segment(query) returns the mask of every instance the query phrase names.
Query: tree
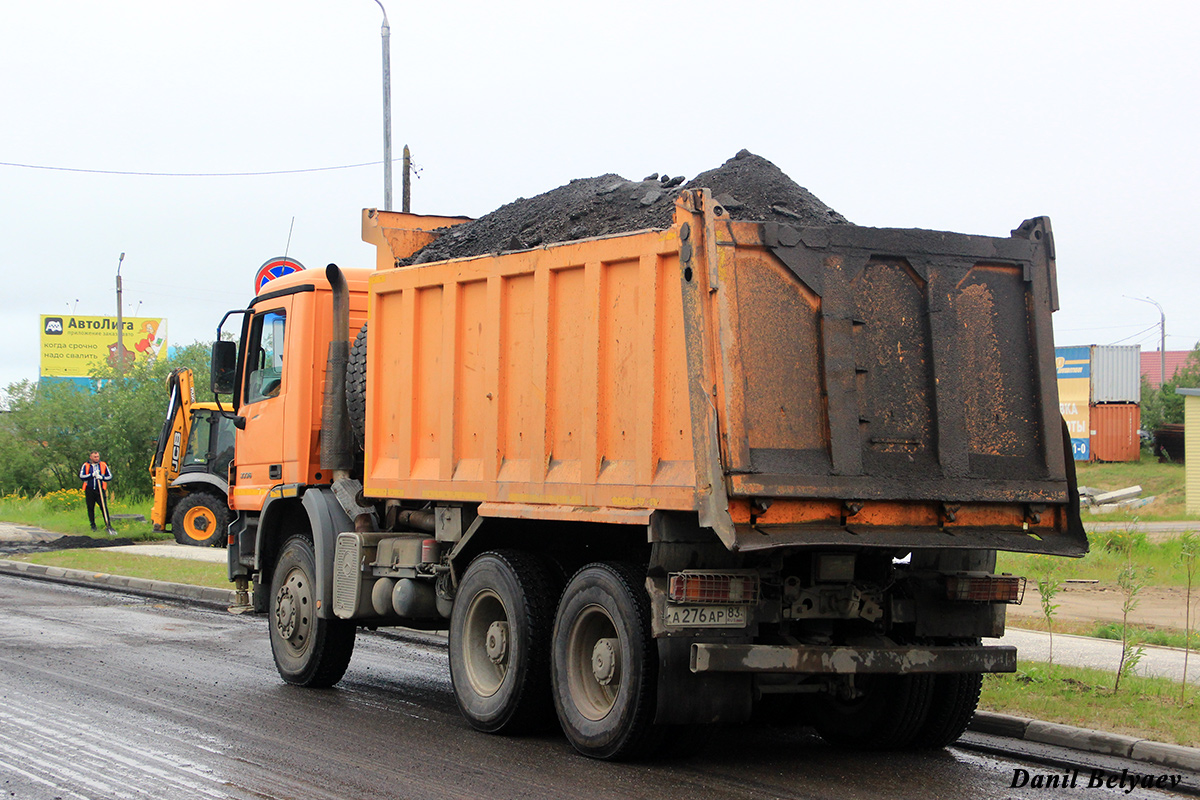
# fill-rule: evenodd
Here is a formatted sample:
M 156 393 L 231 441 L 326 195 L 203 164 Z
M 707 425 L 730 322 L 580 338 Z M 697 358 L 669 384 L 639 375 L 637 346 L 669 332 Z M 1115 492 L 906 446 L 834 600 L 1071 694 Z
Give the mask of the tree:
M 1191 650 L 1191 633 L 1194 622 L 1191 611 L 1192 593 L 1197 564 L 1200 559 L 1200 540 L 1191 530 L 1182 534 L 1180 538 L 1181 550 L 1181 558 L 1184 566 L 1186 578 L 1185 613 L 1185 640 L 1183 673 L 1181 684 L 1180 700 L 1181 704 L 1185 701 L 1186 695 L 1189 654 Z
M 176 350 L 172 358 L 138 361 L 122 375 L 106 367 L 93 374 L 90 390 L 82 390 L 70 382 L 18 382 L 7 387 L 9 411 L 0 421 L 0 491 L 31 493 L 78 486 L 78 468 L 91 450 L 98 449 L 115 474 L 114 488 L 124 493 L 147 494 L 151 489 L 148 467 L 165 415 L 167 376 L 172 369 L 190 367 L 203 385 L 209 370 L 210 345 L 198 342 Z
M 1183 396 L 1176 392 L 1176 388 L 1200 388 L 1200 343 L 1197 343 L 1184 363 L 1171 378 L 1157 390 L 1150 389 L 1147 381 L 1143 377 L 1141 410 L 1142 428 L 1149 430 L 1153 430 L 1165 424 L 1181 424 L 1184 420 L 1184 407 Z

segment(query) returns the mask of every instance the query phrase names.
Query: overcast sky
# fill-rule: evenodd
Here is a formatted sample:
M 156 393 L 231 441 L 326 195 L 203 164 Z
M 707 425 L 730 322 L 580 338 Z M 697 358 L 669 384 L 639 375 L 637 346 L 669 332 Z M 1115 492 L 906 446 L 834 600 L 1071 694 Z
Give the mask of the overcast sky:
M 1157 349 L 1159 311 L 1125 296 L 1152 297 L 1166 309 L 1167 349 L 1190 349 L 1200 338 L 1200 274 L 1190 245 L 1199 217 L 1200 4 L 1075 3 L 637 2 L 385 2 L 391 22 L 394 147 L 409 144 L 421 172 L 411 195 L 417 213 L 478 216 L 520 196 L 532 196 L 576 178 L 614 172 L 635 180 L 655 171 L 691 177 L 747 148 L 768 159 L 858 225 L 920 227 L 1003 236 L 1029 216 L 1050 215 L 1056 236 L 1062 309 L 1055 316 L 1056 344 L 1133 343 Z M 0 166 L 1 387 L 38 374 L 39 314 L 115 314 L 114 277 L 122 251 L 125 313 L 167 317 L 172 344 L 212 340 L 221 313 L 249 301 L 258 265 L 286 250 L 309 267 L 373 265 L 373 249 L 360 241 L 360 209 L 383 206 L 382 166 L 254 177 L 154 177 L 65 170 L 165 173 L 279 172 L 379 161 L 382 157 L 380 9 L 372 0 L 253 0 L 189 2 L 0 1 L 0 162 L 62 169 Z

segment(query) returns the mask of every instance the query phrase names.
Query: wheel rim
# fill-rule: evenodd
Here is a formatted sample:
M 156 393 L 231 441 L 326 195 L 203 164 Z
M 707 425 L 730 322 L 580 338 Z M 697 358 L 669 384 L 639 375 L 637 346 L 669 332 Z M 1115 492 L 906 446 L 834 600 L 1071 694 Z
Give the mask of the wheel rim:
M 482 590 L 472 598 L 465 617 L 463 639 L 463 662 L 466 677 L 473 691 L 479 696 L 490 697 L 498 691 L 508 673 L 513 650 L 509 636 L 509 620 L 501 598 L 492 590 Z
M 311 587 L 306 572 L 298 567 L 291 569 L 277 591 L 274 618 L 276 631 L 289 653 L 294 656 L 301 656 L 307 648 L 313 629 Z
M 216 517 L 212 510 L 202 506 L 197 506 L 187 511 L 184 518 L 184 532 L 189 538 L 199 541 L 208 540 L 216 526 Z
M 589 605 L 582 609 L 572 623 L 567 643 L 566 666 L 567 680 L 571 698 L 580 714 L 592 721 L 603 719 L 613 708 L 620 690 L 622 675 L 622 647 L 616 626 L 609 612 L 599 605 Z

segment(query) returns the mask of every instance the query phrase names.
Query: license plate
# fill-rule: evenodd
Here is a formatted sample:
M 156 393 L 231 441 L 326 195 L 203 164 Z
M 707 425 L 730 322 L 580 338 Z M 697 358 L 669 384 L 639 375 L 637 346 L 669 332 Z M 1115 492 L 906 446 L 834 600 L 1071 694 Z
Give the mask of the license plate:
M 745 627 L 747 623 L 746 606 L 704 605 L 681 605 L 667 604 L 663 623 L 669 627 L 723 627 L 736 628 Z

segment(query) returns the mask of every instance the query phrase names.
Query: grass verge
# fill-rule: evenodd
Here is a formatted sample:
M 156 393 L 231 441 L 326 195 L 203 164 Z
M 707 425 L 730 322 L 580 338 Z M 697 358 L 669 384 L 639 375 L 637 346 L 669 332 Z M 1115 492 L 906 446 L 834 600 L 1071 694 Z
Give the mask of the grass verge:
M 1131 676 L 1122 679 L 1121 692 L 1113 694 L 1114 673 L 1100 670 L 1052 665 L 1041 662 L 1019 661 L 1017 673 L 985 675 L 980 706 L 984 710 L 1145 738 L 1150 740 L 1195 747 L 1200 745 L 1200 690 L 1190 685 L 1181 703 L 1179 682 L 1162 678 Z
M 1049 560 L 1049 564 L 1060 579 L 1098 580 L 1107 585 L 1115 585 L 1116 577 L 1125 563 L 1122 538 L 1125 531 L 1089 532 L 1090 552 L 1082 558 L 1054 558 Z M 1182 545 L 1177 538 L 1157 543 L 1149 542 L 1145 533 L 1138 531 L 1134 522 L 1128 535 L 1133 554 L 1133 561 L 1140 567 L 1153 568 L 1153 586 L 1185 587 L 1187 582 L 1186 571 L 1181 553 Z M 1043 556 L 1006 552 L 999 552 L 997 560 L 997 571 L 1026 576 L 1035 582 L 1034 576 L 1044 572 L 1048 560 Z
M 105 540 L 111 537 L 103 530 L 100 511 L 96 510 L 97 521 L 102 530 L 91 531 L 81 491 L 58 492 L 48 496 L 36 495 L 28 497 L 20 495 L 7 495 L 0 498 L 0 521 L 32 526 L 67 535 L 80 535 Z M 174 537 L 169 533 L 155 532 L 149 519 L 151 503 L 149 497 L 125 496 L 114 493 L 109 499 L 111 515 L 142 515 L 143 521 L 114 519 L 113 526 L 119 536 L 137 541 L 151 541 L 170 540 Z
M 9 556 L 10 560 L 130 577 L 225 589 L 233 588 L 227 577 L 227 568 L 225 564 L 116 552 L 106 552 L 104 548 L 94 549 L 68 550 Z
M 1082 516 L 1086 525 L 1089 521 L 1113 521 L 1118 522 L 1200 519 L 1200 515 L 1186 513 L 1184 464 L 1175 463 L 1161 464 L 1144 452 L 1141 461 L 1122 463 L 1078 463 L 1076 467 L 1079 484 L 1107 491 L 1113 491 L 1135 485 L 1142 485 L 1143 497 L 1155 496 L 1155 501 L 1134 510 L 1098 514 L 1082 509 Z

